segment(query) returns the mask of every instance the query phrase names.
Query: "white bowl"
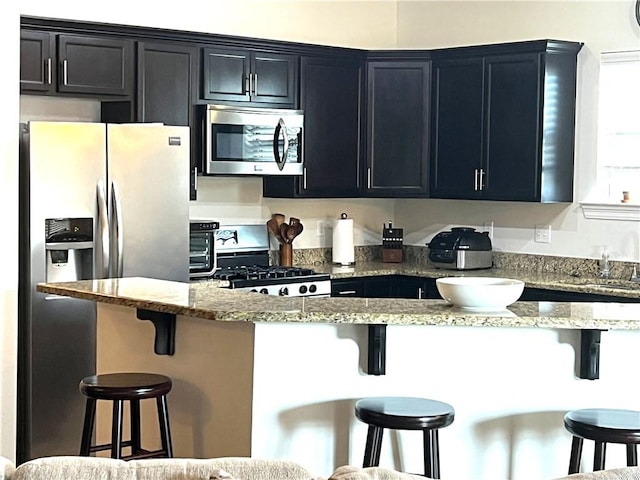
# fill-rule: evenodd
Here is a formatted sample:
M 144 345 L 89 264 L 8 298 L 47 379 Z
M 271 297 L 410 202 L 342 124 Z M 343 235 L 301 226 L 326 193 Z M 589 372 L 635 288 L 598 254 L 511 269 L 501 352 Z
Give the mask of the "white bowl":
M 524 282 L 516 279 L 479 277 L 447 277 L 436 279 L 436 286 L 443 299 L 456 306 L 470 310 L 500 310 L 517 301 L 524 289 Z

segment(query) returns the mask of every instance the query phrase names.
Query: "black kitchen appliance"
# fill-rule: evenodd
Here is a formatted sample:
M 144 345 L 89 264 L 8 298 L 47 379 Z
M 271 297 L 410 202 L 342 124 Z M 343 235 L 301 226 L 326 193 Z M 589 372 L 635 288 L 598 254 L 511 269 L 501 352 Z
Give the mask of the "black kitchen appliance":
M 430 263 L 437 268 L 460 270 L 482 269 L 491 268 L 493 264 L 492 243 L 488 232 L 479 232 L 470 227 L 455 227 L 448 231 L 444 231 L 436 234 L 428 245 L 428 258 Z
M 264 294 L 295 297 L 302 296 L 330 296 L 331 290 L 330 276 L 326 274 L 318 274 L 313 269 L 302 267 L 282 267 L 269 264 L 269 237 L 268 230 L 265 224 L 243 225 L 222 226 L 216 232 L 216 248 L 218 268 L 212 278 L 229 282 L 229 287 L 241 291 L 246 291 Z
M 219 227 L 219 222 L 211 220 L 202 220 L 190 219 L 190 239 L 189 243 L 190 247 L 189 258 L 189 277 L 191 280 L 201 278 L 211 277 L 217 268 L 217 259 L 215 249 L 215 232 Z

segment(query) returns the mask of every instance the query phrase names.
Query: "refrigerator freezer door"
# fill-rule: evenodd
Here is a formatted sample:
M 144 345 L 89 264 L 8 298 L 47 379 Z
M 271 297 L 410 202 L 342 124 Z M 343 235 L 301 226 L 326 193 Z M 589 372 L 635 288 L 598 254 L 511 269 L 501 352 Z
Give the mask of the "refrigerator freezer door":
M 65 251 L 59 249 L 57 258 L 51 257 L 56 250 L 45 249 L 45 226 L 47 219 L 82 219 L 93 223 L 94 255 L 101 247 L 96 232 L 96 184 L 106 176 L 105 126 L 100 124 L 53 122 L 31 122 L 21 140 L 20 179 L 21 183 L 20 218 L 20 248 L 18 352 L 18 415 L 17 458 L 19 462 L 38 457 L 54 455 L 78 455 L 82 427 L 84 400 L 78 391 L 78 383 L 82 377 L 95 373 L 96 306 L 94 302 L 45 295 L 35 291 L 36 283 L 45 282 L 47 269 L 64 268 Z M 64 220 L 47 223 L 65 225 Z M 82 274 L 91 278 L 95 271 Z
M 141 276 L 170 280 L 189 282 L 189 216 L 188 212 L 190 160 L 189 153 L 189 128 L 153 125 L 109 124 L 107 130 L 109 193 L 112 228 L 112 271 L 124 277 Z M 114 233 L 114 220 L 119 222 L 121 231 Z M 112 202 L 114 184 L 119 202 Z M 122 264 L 122 271 L 118 273 L 118 264 Z M 121 234 L 121 242 L 116 241 Z

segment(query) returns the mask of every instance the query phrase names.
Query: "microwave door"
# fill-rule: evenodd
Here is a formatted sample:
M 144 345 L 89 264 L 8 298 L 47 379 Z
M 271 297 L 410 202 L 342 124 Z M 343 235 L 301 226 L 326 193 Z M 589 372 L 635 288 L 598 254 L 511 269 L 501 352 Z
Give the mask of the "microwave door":
M 287 130 L 284 120 L 280 118 L 274 132 L 273 148 L 274 158 L 279 170 L 283 171 L 287 158 L 289 147 L 289 142 Z M 280 154 L 280 140 L 281 136 L 283 140 L 283 145 L 282 154 Z

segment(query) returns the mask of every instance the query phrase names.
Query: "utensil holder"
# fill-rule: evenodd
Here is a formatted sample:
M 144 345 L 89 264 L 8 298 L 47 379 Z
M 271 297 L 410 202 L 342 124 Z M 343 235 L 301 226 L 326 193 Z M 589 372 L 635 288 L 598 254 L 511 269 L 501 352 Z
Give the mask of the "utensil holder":
M 292 244 L 281 244 L 279 250 L 279 262 L 280 266 L 287 267 L 292 266 L 292 261 L 293 253 Z

